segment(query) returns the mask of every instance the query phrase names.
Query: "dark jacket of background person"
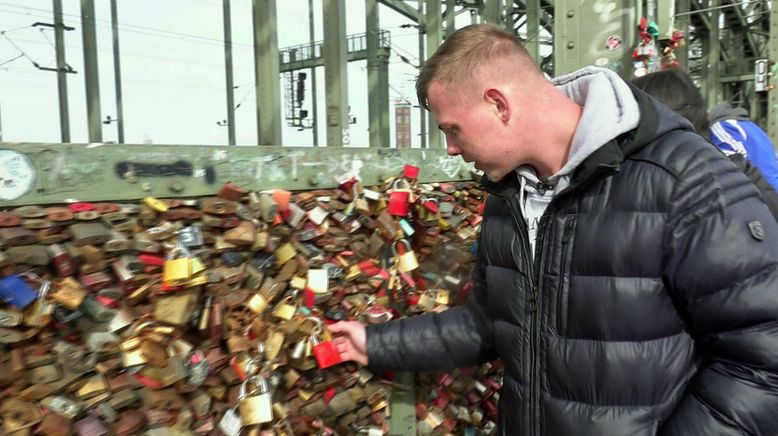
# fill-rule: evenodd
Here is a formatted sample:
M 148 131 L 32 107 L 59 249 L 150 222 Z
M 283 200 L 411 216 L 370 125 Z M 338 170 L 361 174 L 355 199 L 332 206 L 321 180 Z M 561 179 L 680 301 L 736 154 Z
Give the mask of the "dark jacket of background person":
M 778 261 L 778 227 L 753 184 L 713 146 L 691 130 L 690 123 L 640 91 L 634 90 L 641 114 L 638 127 L 603 145 L 577 168 L 568 187 L 556 195 L 540 222 L 534 259 L 529 250 L 527 226 L 519 206 L 519 182 L 515 176 L 484 184 L 489 193 L 479 240 L 473 290 L 466 304 L 442 312 L 368 327 L 367 347 L 371 369 L 424 370 L 470 366 L 500 357 L 505 365 L 504 384 L 500 393 L 500 424 L 503 434 L 528 436 L 773 435 L 778 433 Z
M 719 105 L 710 113 L 710 122 L 705 106 L 704 98 L 689 77 L 681 70 L 673 69 L 652 73 L 632 81 L 635 86 L 661 101 L 671 109 L 689 120 L 700 135 L 707 136 L 710 124 L 722 122 L 727 119 L 744 120 L 743 116 L 747 115 L 744 110 L 734 111 L 727 105 Z M 710 134 L 714 144 L 718 146 L 742 172 L 746 174 L 752 181 L 756 185 L 774 217 L 778 220 L 778 192 L 772 183 L 765 177 L 763 172 L 752 162 L 744 148 L 742 152 L 727 152 L 728 146 L 723 145 L 723 140 L 716 140 L 717 136 Z M 757 151 L 764 147 L 755 147 L 754 154 L 761 156 L 765 153 Z M 772 169 L 776 165 L 774 161 L 772 164 L 763 164 Z M 725 127 L 716 127 L 717 132 Z M 758 140 L 754 135 L 751 142 Z M 775 161 L 774 151 L 771 159 Z M 737 135 L 742 141 L 742 135 Z

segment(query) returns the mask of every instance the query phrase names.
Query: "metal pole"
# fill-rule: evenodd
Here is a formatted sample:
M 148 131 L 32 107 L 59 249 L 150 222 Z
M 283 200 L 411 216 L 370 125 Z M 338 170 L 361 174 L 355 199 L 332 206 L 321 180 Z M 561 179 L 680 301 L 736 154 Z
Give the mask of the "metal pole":
M 316 67 L 312 66 L 310 70 L 311 82 L 312 108 L 312 124 L 313 144 L 315 148 L 319 146 L 317 115 L 318 115 L 318 107 L 317 98 L 318 100 L 317 88 Z M 309 38 L 310 42 L 311 58 L 315 58 L 315 34 L 314 9 L 313 0 L 309 0 Z
M 280 65 L 278 43 L 278 28 L 276 6 L 276 0 L 253 0 L 253 24 L 256 94 L 258 145 L 282 145 L 282 126 L 280 96 Z
M 82 33 L 85 70 L 85 84 L 87 104 L 88 126 L 88 136 L 89 142 L 102 142 L 102 129 L 100 103 L 99 78 L 97 51 L 94 0 L 80 0 L 81 9 Z
M 327 147 L 339 147 L 350 144 L 350 130 L 348 113 L 349 109 L 348 100 L 346 20 L 345 11 L 346 5 L 344 0 L 324 0 L 323 4 L 324 24 L 324 50 L 326 97 Z
M 420 148 L 427 148 L 426 121 L 427 116 L 426 111 L 422 105 L 422 102 L 419 102 L 420 132 Z M 419 28 L 419 50 L 418 48 L 419 68 L 423 67 L 425 59 L 426 59 L 424 50 L 425 34 L 425 28 L 420 25 Z M 420 17 L 424 16 L 424 2 L 419 0 L 418 7 L 418 14 Z
M 53 6 L 55 30 L 55 44 L 57 68 L 57 74 L 61 138 L 62 143 L 70 143 L 69 117 L 69 110 L 67 84 L 67 64 L 65 60 L 64 25 L 62 15 L 62 7 L 61 0 L 53 0 Z
M 767 126 L 767 132 L 774 146 L 778 148 L 778 89 L 774 89 L 768 93 L 767 99 L 768 103 L 767 113 L 768 117 Z M 778 9 L 777 5 L 773 3 L 770 11 L 769 22 L 769 41 L 768 45 L 769 49 L 768 53 L 771 60 L 778 62 Z M 774 87 L 778 86 L 778 75 L 773 74 L 769 80 Z M 775 71 L 774 66 L 769 66 Z
M 225 59 L 226 81 L 227 110 L 228 136 L 228 145 L 236 145 L 236 130 L 235 125 L 233 71 L 231 37 L 231 15 L 230 0 L 223 0 L 224 41 Z
M 121 76 L 120 57 L 119 40 L 118 21 L 117 14 L 118 16 L 116 0 L 110 0 L 111 9 L 113 44 L 114 72 L 117 114 L 118 143 L 122 144 L 125 143 L 124 130 L 124 120 L 122 98 Z
M 719 70 L 721 59 L 721 47 L 719 39 L 719 22 L 720 12 L 718 8 L 719 4 L 719 0 L 711 0 L 710 22 L 711 26 L 709 30 L 709 41 L 708 45 L 709 53 L 706 72 L 707 92 L 706 96 L 708 109 L 713 108 L 719 101 L 720 88 L 719 77 L 720 75 Z
M 540 0 L 528 0 L 525 2 L 526 6 L 527 34 L 525 45 L 530 55 L 536 63 L 540 64 L 541 60 L 539 55 L 540 21 Z
M 427 0 L 425 8 L 426 26 L 426 46 L 428 57 L 435 53 L 442 42 L 441 21 L 441 0 Z M 428 114 L 427 124 L 429 127 L 429 133 L 428 146 L 431 148 L 439 148 L 444 146 L 441 136 L 441 132 L 437 127 L 437 122 L 431 110 Z
M 455 20 L 456 16 L 455 7 L 455 0 L 446 0 L 446 21 L 445 38 L 448 38 L 455 30 Z

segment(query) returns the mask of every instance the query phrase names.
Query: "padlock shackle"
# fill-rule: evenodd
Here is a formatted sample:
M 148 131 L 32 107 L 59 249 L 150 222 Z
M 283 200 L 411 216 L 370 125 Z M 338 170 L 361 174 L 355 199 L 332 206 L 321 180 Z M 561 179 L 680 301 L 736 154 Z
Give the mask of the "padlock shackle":
M 393 181 L 392 185 L 392 189 L 409 189 L 411 188 L 411 184 L 404 178 L 398 178 Z M 403 188 L 398 188 L 397 184 L 400 182 L 404 182 L 406 186 Z
M 243 400 L 249 396 L 257 393 L 255 388 L 259 388 L 260 392 L 257 394 L 264 394 L 269 392 L 269 387 L 265 377 L 261 374 L 248 377 L 240 386 L 237 401 Z M 253 382 L 255 389 L 247 393 L 247 387 L 250 382 Z
M 391 245 L 393 256 L 397 257 L 399 254 L 396 248 L 398 243 L 403 243 L 406 249 L 405 253 L 413 251 L 410 243 L 405 239 L 400 239 L 398 240 L 393 242 L 392 247 Z
M 323 331 L 323 321 L 317 317 L 309 316 L 304 319 L 306 320 L 310 320 L 314 321 L 316 325 L 314 327 L 311 333 L 311 341 L 312 345 L 316 345 L 321 341 L 318 337 Z

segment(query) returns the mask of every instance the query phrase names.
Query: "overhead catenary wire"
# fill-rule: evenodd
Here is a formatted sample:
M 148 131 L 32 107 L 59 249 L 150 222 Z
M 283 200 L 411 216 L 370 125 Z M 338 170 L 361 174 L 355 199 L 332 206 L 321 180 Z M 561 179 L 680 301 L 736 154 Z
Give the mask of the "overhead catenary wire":
M 199 42 L 208 43 L 221 46 L 224 43 L 222 39 L 180 32 L 161 29 L 145 26 L 123 23 L 118 26 L 121 31 L 183 41 L 188 40 L 185 38 L 200 40 Z M 0 6 L 17 8 L 50 14 L 50 10 L 26 6 L 22 6 L 0 2 Z M 38 15 L 10 10 L 0 10 L 0 11 L 39 18 L 45 19 L 49 19 L 51 15 Z M 105 20 L 93 18 L 91 20 L 98 26 L 104 28 L 111 28 L 111 24 L 109 20 Z M 253 49 L 253 44 L 242 43 L 233 41 L 232 45 L 242 48 Z M 80 15 L 63 13 L 63 16 L 79 19 L 81 19 Z

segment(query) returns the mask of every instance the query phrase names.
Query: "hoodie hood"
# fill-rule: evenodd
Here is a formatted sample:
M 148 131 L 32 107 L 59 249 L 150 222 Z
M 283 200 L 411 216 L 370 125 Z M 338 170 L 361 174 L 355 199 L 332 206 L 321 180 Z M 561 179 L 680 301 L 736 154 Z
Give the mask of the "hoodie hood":
M 637 128 L 640 118 L 640 111 L 636 100 L 628 84 L 614 72 L 608 69 L 595 67 L 588 67 L 552 80 L 558 90 L 584 108 L 571 143 L 571 147 L 567 163 L 563 167 L 553 178 L 571 174 L 585 159 L 602 146 L 620 135 Z
M 603 145 L 619 136 L 636 128 L 640 119 L 640 109 L 629 85 L 615 73 L 609 69 L 594 67 L 587 67 L 570 74 L 559 77 L 552 81 L 558 90 L 584 108 L 572 140 L 567 162 L 557 173 L 548 178 L 547 182 L 558 187 L 557 192 L 565 188 L 570 179 L 564 177 L 572 174 L 579 165 Z M 525 178 L 532 186 L 538 182 L 534 169 L 528 165 L 517 168 L 518 177 Z
M 571 142 L 568 160 L 558 172 L 544 181 L 538 180 L 534 168 L 528 165 L 517 168 L 519 183 L 519 204 L 523 215 L 527 223 L 531 248 L 533 252 L 539 220 L 555 195 L 569 187 L 572 173 L 590 156 L 606 144 L 623 134 L 634 130 L 639 125 L 640 113 L 638 104 L 629 86 L 613 71 L 601 68 L 589 67 L 552 80 L 558 90 L 582 107 L 582 113 Z
M 727 103 L 721 103 L 716 106 L 710 111 L 709 120 L 710 126 L 719 121 L 732 119 L 736 120 L 750 120 L 749 115 L 746 109 L 738 107 L 739 108 L 734 108 Z

